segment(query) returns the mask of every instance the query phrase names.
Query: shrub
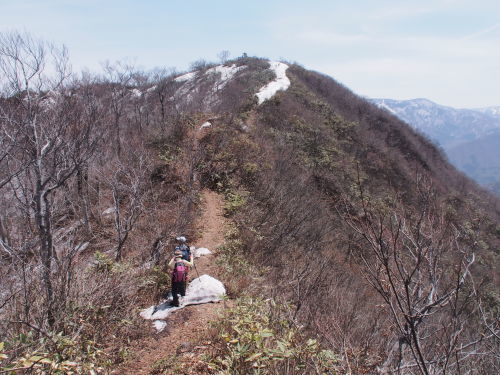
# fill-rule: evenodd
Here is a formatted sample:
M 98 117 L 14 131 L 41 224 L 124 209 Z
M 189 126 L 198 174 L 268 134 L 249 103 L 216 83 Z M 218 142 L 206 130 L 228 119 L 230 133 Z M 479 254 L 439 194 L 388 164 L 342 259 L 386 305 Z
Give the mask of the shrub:
M 34 339 L 31 331 L 27 334 L 19 335 L 13 342 L 9 343 L 0 342 L 0 373 L 17 374 L 21 371 L 24 373 L 41 374 L 100 374 L 105 373 L 105 368 L 110 366 L 110 362 L 105 352 L 98 348 L 95 342 L 88 340 L 76 340 L 62 333 L 54 334 L 48 334 L 38 339 Z M 14 357 L 9 363 L 9 352 L 16 352 L 15 348 L 28 346 L 33 349 L 25 351 L 22 355 Z
M 336 374 L 340 366 L 339 358 L 331 351 L 322 349 L 318 341 L 307 337 L 300 328 L 287 318 L 292 310 L 292 306 L 279 303 L 272 299 L 253 298 L 245 297 L 237 300 L 235 307 L 227 311 L 223 318 L 213 324 L 219 333 L 213 340 L 218 350 L 208 359 L 211 368 L 215 369 L 219 375 L 258 374 L 281 374 L 286 373 L 292 375 L 315 373 L 316 374 Z
M 227 217 L 231 216 L 243 206 L 245 205 L 246 201 L 246 196 L 247 192 L 234 192 L 228 190 L 225 195 L 224 214 Z
M 257 275 L 258 273 L 257 269 L 246 258 L 242 242 L 239 237 L 239 231 L 235 224 L 231 224 L 227 227 L 229 228 L 225 235 L 225 243 L 217 249 L 217 262 L 220 267 L 225 283 L 227 289 L 228 295 L 240 295 L 251 282 L 251 275 Z

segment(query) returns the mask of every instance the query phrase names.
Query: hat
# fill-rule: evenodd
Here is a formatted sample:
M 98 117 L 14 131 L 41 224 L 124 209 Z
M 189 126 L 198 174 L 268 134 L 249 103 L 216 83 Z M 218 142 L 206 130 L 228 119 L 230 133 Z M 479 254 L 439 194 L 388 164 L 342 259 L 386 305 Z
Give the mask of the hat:
M 179 236 L 181 237 L 176 237 L 176 240 L 182 242 L 186 242 L 186 238 L 183 236 Z

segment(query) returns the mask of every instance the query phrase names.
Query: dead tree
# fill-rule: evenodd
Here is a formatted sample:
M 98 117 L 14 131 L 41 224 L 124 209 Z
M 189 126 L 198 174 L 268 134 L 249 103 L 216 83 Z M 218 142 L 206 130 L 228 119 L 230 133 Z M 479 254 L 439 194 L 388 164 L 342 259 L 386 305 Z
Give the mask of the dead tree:
M 97 146 L 98 140 L 94 127 L 98 120 L 96 111 L 81 102 L 67 85 L 70 74 L 67 54 L 66 50 L 32 38 L 29 34 L 9 33 L 0 36 L 0 65 L 4 78 L 3 96 L 8 98 L 9 104 L 3 107 L 1 122 L 2 134 L 8 134 L 11 163 L 3 162 L 2 168 L 10 169 L 9 194 L 17 199 L 20 209 L 24 211 L 27 222 L 31 224 L 38 243 L 38 251 L 45 294 L 45 315 L 48 326 L 53 326 L 55 319 L 53 272 L 53 260 L 59 261 L 54 251 L 53 232 L 54 197 L 60 192 L 62 187 L 93 154 Z M 9 245 L 2 240 L 2 246 Z
M 134 76 L 134 69 L 131 65 L 124 62 L 117 62 L 113 64 L 106 62 L 103 67 L 105 72 L 105 79 L 109 86 L 109 95 L 108 100 L 112 118 L 112 123 L 114 128 L 117 154 L 120 158 L 122 147 L 122 136 L 121 132 L 122 128 L 122 118 L 124 115 L 129 99 L 130 94 L 127 87 L 133 82 Z
M 168 104 L 175 92 L 174 90 L 175 86 L 172 77 L 175 72 L 173 69 L 156 69 L 152 74 L 151 78 L 155 85 L 151 89 L 151 94 L 155 96 L 153 97 L 158 100 L 160 111 L 160 122 L 162 129 L 165 125 L 166 117 L 167 113 L 167 109 Z
M 479 308 L 480 304 L 473 282 L 471 268 L 475 261 L 474 242 L 469 240 L 463 228 L 448 217 L 445 204 L 435 195 L 431 186 L 419 180 L 419 204 L 414 211 L 397 199 L 387 206 L 368 198 L 359 182 L 360 207 L 355 208 L 346 203 L 342 216 L 359 237 L 357 252 L 366 279 L 382 298 L 393 319 L 395 336 L 388 350 L 386 359 L 379 369 L 382 374 L 426 374 L 467 373 L 466 368 L 473 368 L 472 359 L 483 354 L 485 358 L 495 354 L 486 349 L 486 343 L 498 339 L 498 328 L 493 321 L 486 321 Z
M 142 213 L 144 200 L 149 188 L 149 170 L 148 161 L 146 155 L 139 153 L 131 153 L 127 159 L 123 160 L 118 160 L 110 164 L 111 168 L 103 168 L 101 172 L 101 176 L 110 189 L 112 194 L 114 207 L 114 224 L 116 235 L 115 257 L 116 261 L 120 261 L 122 257 L 123 248 L 141 213 Z

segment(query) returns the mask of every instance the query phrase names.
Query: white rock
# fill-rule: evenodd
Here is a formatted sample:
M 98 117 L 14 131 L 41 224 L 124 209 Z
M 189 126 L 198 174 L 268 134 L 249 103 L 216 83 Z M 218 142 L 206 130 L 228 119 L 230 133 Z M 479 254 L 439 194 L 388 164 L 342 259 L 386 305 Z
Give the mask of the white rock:
M 204 123 L 200 126 L 200 129 L 207 128 L 212 126 L 212 123 L 208 121 Z
M 153 322 L 153 326 L 156 328 L 157 332 L 159 332 L 163 331 L 167 324 L 166 321 L 162 320 L 156 320 Z
M 208 249 L 206 248 L 196 248 L 198 249 L 194 249 L 193 254 L 195 258 L 198 258 L 204 255 L 208 255 L 213 253 Z

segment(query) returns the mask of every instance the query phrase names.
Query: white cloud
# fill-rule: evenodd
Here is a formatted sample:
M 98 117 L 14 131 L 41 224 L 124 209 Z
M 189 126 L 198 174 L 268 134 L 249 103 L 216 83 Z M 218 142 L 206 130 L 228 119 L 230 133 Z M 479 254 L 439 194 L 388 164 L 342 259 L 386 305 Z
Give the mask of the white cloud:
M 376 3 L 365 2 L 363 8 L 359 7 L 359 2 L 339 5 L 326 12 L 322 9 L 287 14 L 273 26 L 274 35 L 281 47 L 288 46 L 293 52 L 293 58 L 311 68 L 331 75 L 360 94 L 398 98 L 427 97 L 440 103 L 462 107 L 473 106 L 500 105 L 500 100 L 498 67 L 500 63 L 500 23 L 491 21 L 500 10 L 498 3 L 487 0 L 480 0 L 473 6 L 466 0 L 425 0 L 421 2 L 380 0 Z
M 491 34 L 496 31 L 500 31 L 500 22 L 496 24 L 478 31 L 466 36 L 461 39 L 465 40 L 469 40 L 476 39 L 483 36 Z M 500 39 L 498 34 L 494 35 Z
M 365 43 L 370 41 L 371 39 L 368 35 L 358 34 L 343 34 L 331 31 L 311 30 L 309 31 L 305 31 L 299 32 L 295 35 L 295 39 L 301 41 L 309 43 L 313 43 L 317 44 L 321 46 L 344 45 L 355 43 Z

